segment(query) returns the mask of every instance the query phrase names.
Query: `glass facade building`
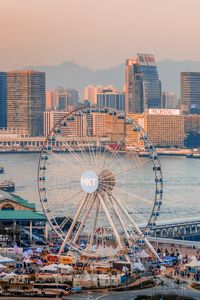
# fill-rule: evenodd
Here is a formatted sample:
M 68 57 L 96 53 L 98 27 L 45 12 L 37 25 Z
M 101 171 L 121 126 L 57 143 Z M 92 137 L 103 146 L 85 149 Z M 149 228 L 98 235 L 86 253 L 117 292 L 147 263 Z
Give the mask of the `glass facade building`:
M 100 106 L 108 108 L 112 108 L 117 110 L 124 111 L 125 109 L 125 93 L 119 91 L 111 90 L 103 90 L 99 93 L 97 93 L 97 105 Z
M 189 114 L 200 114 L 200 72 L 181 72 L 181 108 L 184 113 Z
M 6 128 L 7 126 L 7 73 L 3 72 L 0 72 L 0 128 Z
M 7 115 L 8 121 L 8 127 L 15 127 L 19 128 L 28 129 L 32 136 L 36 136 L 43 135 L 43 114 L 45 110 L 45 73 L 29 70 L 24 71 L 20 71 L 8 72 L 8 98 L 7 103 L 8 111 Z
M 161 83 L 159 79 L 158 74 L 157 67 L 155 61 L 154 56 L 150 54 L 138 54 L 136 59 L 130 59 L 126 60 L 126 111 L 136 113 L 141 113 L 145 111 L 150 108 L 161 108 Z

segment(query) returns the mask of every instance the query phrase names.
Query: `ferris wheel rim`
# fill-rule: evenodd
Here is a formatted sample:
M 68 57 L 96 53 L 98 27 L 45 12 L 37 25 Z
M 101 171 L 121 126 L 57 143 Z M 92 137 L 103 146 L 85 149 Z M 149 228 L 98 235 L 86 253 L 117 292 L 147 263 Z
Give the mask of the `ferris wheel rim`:
M 160 186 L 160 189 L 163 189 L 163 179 L 161 165 L 159 158 L 158 158 L 156 150 L 153 145 L 150 139 L 146 134 L 144 130 L 138 123 L 138 122 L 133 119 L 130 119 L 134 122 L 133 126 L 138 126 L 139 130 L 138 133 L 143 137 L 145 136 L 144 142 L 146 150 L 148 150 L 149 155 L 153 165 L 155 177 L 156 184 L 155 191 L 155 197 L 153 203 L 153 207 L 151 211 L 150 217 L 149 217 L 144 230 L 143 229 L 142 235 L 138 238 L 145 237 L 144 234 L 147 230 L 153 219 L 155 221 L 157 217 L 153 216 L 157 206 L 156 201 L 163 197 L 159 197 L 160 193 L 157 193 L 158 189 L 158 186 Z M 51 226 L 61 239 L 63 240 L 65 235 L 63 231 L 59 226 L 56 220 L 55 214 L 52 214 L 52 211 L 47 211 L 44 204 L 42 194 L 40 188 L 41 188 L 40 183 L 40 173 L 41 169 L 40 169 L 42 157 L 43 154 L 46 153 L 45 146 L 48 142 L 51 135 L 54 131 L 57 126 L 65 119 L 71 115 L 73 115 L 77 112 L 87 109 L 91 110 L 92 108 L 105 109 L 104 107 L 97 106 L 93 105 L 95 106 L 82 107 L 65 114 L 53 127 L 47 136 L 43 145 L 42 149 L 40 153 L 38 165 L 38 188 L 40 200 L 41 203 L 46 216 Z M 69 246 L 78 252 L 85 254 L 83 250 L 78 249 L 69 243 Z M 120 112 L 113 109 L 109 109 L 119 114 Z M 125 120 L 127 120 L 126 114 L 124 113 Z M 160 181 L 156 181 L 157 177 Z M 156 160 L 154 158 L 157 156 Z

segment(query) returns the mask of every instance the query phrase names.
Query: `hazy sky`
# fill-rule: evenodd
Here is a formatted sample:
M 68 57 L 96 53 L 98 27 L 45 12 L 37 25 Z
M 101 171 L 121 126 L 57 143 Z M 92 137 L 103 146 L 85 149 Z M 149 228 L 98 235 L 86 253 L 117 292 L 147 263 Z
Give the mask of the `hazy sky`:
M 157 60 L 168 58 L 176 60 L 190 59 L 195 60 L 200 60 L 200 0 L 0 0 L 0 70 L 13 69 L 20 66 L 52 64 L 57 64 L 67 60 L 95 69 L 109 67 L 124 62 L 126 58 L 135 56 L 137 52 L 155 53 Z

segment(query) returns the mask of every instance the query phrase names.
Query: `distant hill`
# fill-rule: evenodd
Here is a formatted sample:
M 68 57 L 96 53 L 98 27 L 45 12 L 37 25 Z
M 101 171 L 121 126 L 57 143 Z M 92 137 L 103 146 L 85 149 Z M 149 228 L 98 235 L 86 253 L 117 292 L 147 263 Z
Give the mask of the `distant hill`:
M 88 84 L 93 84 L 112 85 L 118 88 L 123 88 L 125 75 L 125 65 L 121 64 L 111 68 L 94 71 L 90 69 L 76 64 L 71 62 L 64 62 L 58 65 L 44 66 L 32 66 L 26 67 L 41 71 L 46 71 L 47 89 L 53 89 L 59 86 L 74 88 L 81 90 Z M 175 91 L 179 97 L 180 91 L 180 72 L 185 71 L 200 71 L 200 61 L 188 61 L 190 60 L 183 61 L 163 60 L 157 63 L 158 66 L 159 76 L 162 83 L 162 91 Z

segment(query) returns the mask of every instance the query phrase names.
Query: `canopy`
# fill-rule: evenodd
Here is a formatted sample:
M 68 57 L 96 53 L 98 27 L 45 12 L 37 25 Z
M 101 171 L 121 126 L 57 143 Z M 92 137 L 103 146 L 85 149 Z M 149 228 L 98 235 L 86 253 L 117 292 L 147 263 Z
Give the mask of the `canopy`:
M 73 269 L 73 267 L 72 266 L 60 263 L 61 264 L 57 265 L 57 268 L 61 269 L 65 269 L 69 271 L 72 271 Z
M 194 267 L 192 268 L 199 267 L 200 267 L 200 261 L 199 261 L 195 259 L 193 260 L 189 263 L 184 266 L 187 267 L 192 267 L 190 268 Z
M 13 262 L 14 260 L 10 258 L 6 257 L 4 257 L 0 255 L 0 263 L 4 263 Z
M 0 269 L 8 268 L 4 265 L 2 264 L 0 264 L 0 265 Z
M 57 271 L 57 265 L 56 264 L 53 264 L 45 266 L 39 269 L 42 271 L 53 271 L 51 272 Z
M 18 275 L 13 272 L 10 273 L 6 274 L 6 277 L 12 278 L 13 277 Z

